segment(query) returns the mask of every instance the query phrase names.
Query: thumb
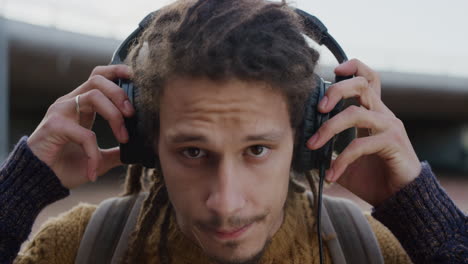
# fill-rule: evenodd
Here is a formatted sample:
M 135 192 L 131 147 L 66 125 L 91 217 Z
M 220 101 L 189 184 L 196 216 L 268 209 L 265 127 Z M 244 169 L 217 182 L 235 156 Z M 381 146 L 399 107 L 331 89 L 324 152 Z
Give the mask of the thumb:
M 123 164 L 120 159 L 120 151 L 119 147 L 114 147 L 116 148 L 105 149 L 101 150 L 102 158 L 101 163 L 99 166 L 98 173 L 96 174 L 101 175 L 109 171 L 110 169 L 123 165 Z

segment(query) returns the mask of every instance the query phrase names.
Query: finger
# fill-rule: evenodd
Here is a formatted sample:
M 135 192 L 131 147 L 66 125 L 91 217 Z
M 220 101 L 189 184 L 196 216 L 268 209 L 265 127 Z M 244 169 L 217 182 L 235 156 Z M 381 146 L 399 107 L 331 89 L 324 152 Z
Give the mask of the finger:
M 380 78 L 377 72 L 374 71 L 364 63 L 357 59 L 352 59 L 348 61 L 341 64 L 335 68 L 335 74 L 342 76 L 352 76 L 352 75 L 364 77 L 369 83 L 374 84 L 380 84 Z M 377 85 L 375 90 L 376 94 L 380 97 L 380 85 Z
M 107 120 L 114 134 L 119 142 L 124 143 L 128 142 L 128 133 L 124 121 L 122 114 L 119 110 L 100 90 L 95 89 L 89 91 L 85 93 L 80 96 L 80 111 L 83 113 L 92 113 L 96 112 L 100 115 L 106 120 Z M 74 102 L 70 104 L 74 105 Z
M 99 75 L 105 77 L 106 79 L 113 80 L 120 78 L 126 79 L 130 79 L 132 76 L 132 72 L 129 66 L 128 66 L 124 64 L 120 64 L 118 65 L 112 65 L 98 66 L 94 68 L 90 76 L 90 78 L 94 76 Z
M 133 107 L 123 89 L 113 82 L 106 78 L 106 74 L 101 75 L 97 74 L 92 74 L 92 76 L 84 83 L 70 93 L 58 99 L 57 101 L 68 100 L 68 99 L 76 97 L 77 95 L 85 93 L 93 89 L 98 89 L 111 99 L 117 107 L 121 110 L 124 115 L 128 117 L 132 115 L 135 111 Z M 109 66 L 98 66 L 96 72 L 103 72 L 103 69 L 108 69 Z M 114 74 L 119 71 L 115 71 L 112 74 L 108 73 L 107 76 Z M 124 65 L 110 65 L 113 66 L 123 66 L 128 67 Z
M 81 146 L 86 154 L 88 158 L 87 167 L 87 178 L 92 181 L 96 181 L 96 171 L 100 163 L 102 156 L 97 144 L 97 141 L 95 133 L 88 129 L 84 128 L 75 122 L 57 114 L 54 114 L 48 118 L 48 122 L 46 124 L 44 128 L 49 134 L 57 136 L 64 139 L 63 142 L 72 142 L 77 144 Z
M 396 145 L 388 141 L 384 134 L 380 134 L 380 135 L 368 137 L 358 138 L 354 139 L 336 159 L 334 160 L 332 168 L 327 176 L 327 180 L 332 181 L 337 181 L 349 166 L 359 158 L 367 155 L 376 154 L 380 156 L 384 153 L 389 157 L 395 151 L 393 146 Z
M 76 113 L 76 104 L 75 97 L 64 101 L 57 102 L 50 106 L 47 113 L 48 116 L 57 114 L 76 121 L 80 119 L 76 117 L 81 114 L 82 117 L 91 116 L 92 120 L 94 116 L 95 111 L 103 117 L 103 118 L 107 120 L 117 140 L 122 143 L 126 143 L 128 140 L 128 133 L 121 113 L 110 100 L 99 91 L 95 89 L 81 95 L 79 100 L 80 108 L 80 113 Z M 89 124 L 84 124 L 83 122 L 87 123 L 92 121 L 82 119 L 80 123 L 84 128 L 90 129 Z
M 69 98 L 75 98 L 75 96 L 83 94 L 92 90 L 99 90 L 114 103 L 117 108 L 121 111 L 123 115 L 128 117 L 134 114 L 134 109 L 131 104 L 128 98 L 123 89 L 122 90 L 119 86 L 100 75 L 95 75 L 67 96 Z
M 117 140 L 122 143 L 126 143 L 128 140 L 128 132 L 125 126 L 124 120 L 121 113 L 111 101 L 99 90 L 94 89 L 80 95 L 79 103 L 80 113 L 76 113 L 76 97 L 73 97 L 67 100 L 60 100 L 51 105 L 48 110 L 47 115 L 56 114 L 62 115 L 75 120 L 79 120 L 78 115 L 83 114 L 80 124 L 89 129 L 90 128 L 89 124 L 83 124 L 83 122 L 87 123 L 88 121 L 85 117 L 89 116 L 91 120 L 89 122 L 93 122 L 95 112 L 96 112 L 109 122 L 111 128 Z
M 390 122 L 386 121 L 390 119 L 382 113 L 370 111 L 364 108 L 352 105 L 347 108 L 323 124 L 318 130 L 314 136 L 307 142 L 307 146 L 311 149 L 317 149 L 321 147 L 335 135 L 347 129 L 352 127 L 372 129 L 376 134 L 388 128 Z
M 120 159 L 120 151 L 119 147 L 115 147 L 115 148 L 101 150 L 102 157 L 102 161 L 98 169 L 98 175 L 101 175 L 105 173 L 111 169 L 122 165 L 122 163 Z
M 380 112 L 388 112 L 390 111 L 384 104 L 381 100 L 375 93 L 367 81 L 364 77 L 356 77 L 351 79 L 345 80 L 334 84 L 327 89 L 325 96 L 319 104 L 319 109 L 322 113 L 326 113 L 331 111 L 336 105 L 340 100 L 355 97 L 359 98 L 359 104 L 363 106 L 368 109 Z

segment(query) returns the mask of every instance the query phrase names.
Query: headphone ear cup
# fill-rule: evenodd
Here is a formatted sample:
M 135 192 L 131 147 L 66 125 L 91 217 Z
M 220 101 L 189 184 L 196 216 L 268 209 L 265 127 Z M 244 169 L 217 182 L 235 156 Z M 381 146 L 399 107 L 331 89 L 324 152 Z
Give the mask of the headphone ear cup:
M 141 164 L 148 168 L 154 168 L 156 163 L 155 155 L 151 145 L 146 142 L 147 137 L 143 128 L 143 120 L 139 106 L 140 98 L 139 89 L 134 85 L 132 81 L 125 79 L 118 79 L 116 83 L 124 90 L 135 110 L 135 114 L 129 118 L 124 118 L 126 128 L 128 132 L 129 138 L 128 143 L 120 143 L 120 159 L 125 164 Z
M 357 134 L 356 128 L 352 127 L 353 128 L 349 128 L 340 133 L 336 136 L 336 140 L 334 146 L 334 151 L 338 153 L 339 154 L 356 138 L 356 134 Z
M 304 113 L 303 122 L 299 129 L 298 141 L 295 147 L 294 156 L 292 164 L 293 169 L 297 172 L 303 172 L 314 169 L 318 169 L 322 167 L 326 169 L 330 167 L 333 151 L 336 150 L 339 154 L 356 137 L 355 128 L 350 128 L 336 135 L 320 148 L 315 150 L 311 150 L 306 146 L 307 142 L 318 130 L 322 125 L 324 123 L 343 110 L 344 104 L 344 100 L 340 101 L 330 113 L 320 113 L 317 108 L 318 104 L 325 95 L 326 91 L 331 84 L 318 76 L 316 76 L 316 87 L 311 93 L 304 107 Z M 337 144 L 335 147 L 335 141 Z
M 302 124 L 299 128 L 298 133 L 300 133 L 297 138 L 298 142 L 296 144 L 294 157 L 292 165 L 293 169 L 298 172 L 304 172 L 316 168 L 318 168 L 316 155 L 314 151 L 307 148 L 306 144 L 309 138 L 313 136 L 318 130 L 319 126 L 317 126 L 321 119 L 319 115 L 318 116 L 317 106 L 320 99 L 321 89 L 323 89 L 323 80 L 318 76 L 316 76 L 316 86 L 311 92 L 308 98 L 304 107 L 304 112 Z

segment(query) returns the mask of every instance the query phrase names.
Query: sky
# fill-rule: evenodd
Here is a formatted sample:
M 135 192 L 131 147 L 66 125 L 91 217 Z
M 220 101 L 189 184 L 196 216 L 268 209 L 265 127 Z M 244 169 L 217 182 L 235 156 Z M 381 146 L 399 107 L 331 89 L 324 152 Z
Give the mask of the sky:
M 327 27 L 329 31 L 344 49 L 350 58 L 358 58 L 376 70 L 389 71 L 425 73 L 441 75 L 468 77 L 468 68 L 465 63 L 468 59 L 468 17 L 465 13 L 468 9 L 468 0 L 413 0 L 409 1 L 397 0 L 388 1 L 372 0 L 356 0 L 352 1 L 340 0 L 296 0 L 289 3 L 317 16 Z M 124 0 L 0 0 L 0 16 L 29 23 L 53 27 L 65 30 L 106 37 L 122 39 L 129 34 L 146 14 L 173 1 L 165 0 Z M 325 49 L 321 60 L 322 65 L 336 65 L 333 59 Z

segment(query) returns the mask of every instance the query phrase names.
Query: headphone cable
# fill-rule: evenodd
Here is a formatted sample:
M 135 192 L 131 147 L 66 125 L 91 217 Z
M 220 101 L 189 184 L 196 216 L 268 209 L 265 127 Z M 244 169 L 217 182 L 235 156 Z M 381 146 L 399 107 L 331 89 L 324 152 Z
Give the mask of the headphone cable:
M 321 232 L 321 219 L 322 203 L 322 199 L 323 187 L 325 175 L 325 164 L 322 163 L 320 166 L 319 173 L 319 182 L 317 211 L 317 233 L 319 245 L 319 250 L 320 264 L 323 264 L 323 246 Z

